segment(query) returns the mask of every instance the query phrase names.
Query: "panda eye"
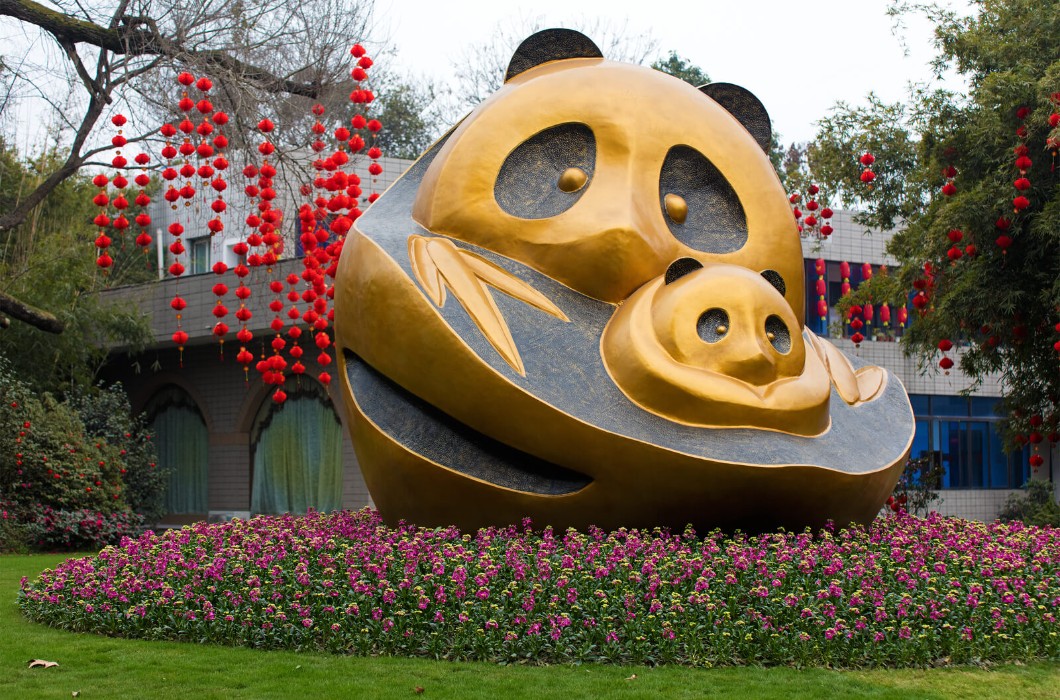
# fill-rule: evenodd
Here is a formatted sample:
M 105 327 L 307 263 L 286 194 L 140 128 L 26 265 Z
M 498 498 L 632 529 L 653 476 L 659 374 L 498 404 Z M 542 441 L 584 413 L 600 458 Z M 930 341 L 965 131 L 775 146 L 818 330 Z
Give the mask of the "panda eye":
M 791 348 L 791 338 L 790 333 L 786 325 L 778 316 L 771 315 L 766 319 L 765 326 L 766 336 L 775 349 L 782 354 L 787 354 Z
M 557 185 L 562 192 L 572 193 L 577 191 L 585 185 L 588 179 L 587 173 L 579 167 L 569 167 L 560 176 Z
M 669 193 L 664 196 L 664 208 L 670 220 L 676 224 L 683 224 L 687 218 L 688 210 L 687 202 L 679 195 Z
M 591 183 L 595 165 L 596 143 L 592 130 L 585 124 L 571 122 L 557 125 L 539 132 L 517 146 L 504 160 L 494 186 L 494 197 L 500 207 L 510 215 L 524 219 L 541 219 L 556 216 L 568 210 L 579 200 Z
M 723 310 L 719 308 L 712 308 L 704 312 L 697 321 L 697 331 L 701 339 L 709 343 L 716 343 L 723 339 L 728 332 L 729 328 L 729 318 L 727 313 Z
M 675 237 L 689 247 L 702 252 L 719 254 L 735 252 L 744 246 L 748 238 L 745 212 L 735 191 L 725 177 L 707 157 L 689 146 L 679 145 L 671 148 L 667 154 L 660 173 L 659 190 L 660 204 L 665 213 L 666 222 Z

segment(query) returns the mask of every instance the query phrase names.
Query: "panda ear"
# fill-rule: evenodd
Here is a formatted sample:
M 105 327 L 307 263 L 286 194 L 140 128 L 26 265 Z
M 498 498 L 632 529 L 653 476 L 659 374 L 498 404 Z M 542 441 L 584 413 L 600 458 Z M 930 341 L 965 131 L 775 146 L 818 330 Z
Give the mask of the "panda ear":
M 537 32 L 523 41 L 515 51 L 506 71 L 505 82 L 534 67 L 552 61 L 574 58 L 603 58 L 601 51 L 592 40 L 580 33 L 571 29 L 553 28 Z
M 699 90 L 717 102 L 738 120 L 752 136 L 763 150 L 768 153 L 772 139 L 771 124 L 769 116 L 761 102 L 749 91 L 739 86 L 727 83 L 712 83 L 699 87 Z

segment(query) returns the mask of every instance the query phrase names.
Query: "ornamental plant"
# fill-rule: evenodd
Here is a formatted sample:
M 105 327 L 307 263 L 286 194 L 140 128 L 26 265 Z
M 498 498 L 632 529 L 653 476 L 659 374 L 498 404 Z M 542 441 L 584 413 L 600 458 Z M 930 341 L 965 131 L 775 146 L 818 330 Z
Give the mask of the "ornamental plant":
M 63 510 L 90 509 L 104 514 L 126 509 L 121 478 L 120 451 L 105 442 L 88 437 L 77 413 L 68 404 L 57 401 L 47 393 L 36 397 L 0 367 L 0 491 L 14 506 L 19 518 L 36 512 L 44 505 Z
M 1060 529 L 894 514 L 864 527 L 758 535 L 631 530 L 533 531 L 529 525 L 462 533 L 454 528 L 386 527 L 374 510 L 356 512 L 265 517 L 144 534 L 87 558 L 70 560 L 20 585 L 19 606 L 30 619 L 64 629 L 130 637 L 367 655 L 391 655 L 514 663 L 676 663 L 700 666 L 759 664 L 844 667 L 897 667 L 1060 659 Z
M 892 495 L 887 499 L 886 506 L 894 511 L 903 510 L 914 515 L 925 516 L 931 511 L 931 505 L 942 498 L 938 491 L 941 486 L 941 480 L 945 473 L 943 468 L 933 457 L 921 457 L 908 460 L 906 465 L 894 488 Z
M 37 394 L 15 376 L 6 361 L 0 356 L 0 523 L 0 551 L 23 551 L 30 547 L 50 550 L 68 548 L 99 548 L 141 531 L 145 515 L 157 519 L 165 489 L 165 474 L 157 471 L 153 447 L 141 418 L 131 418 L 127 401 L 119 386 L 80 395 L 63 403 L 48 394 Z
M 123 538 L 137 535 L 143 531 L 144 517 L 138 514 L 126 511 L 103 513 L 89 509 L 71 510 L 55 510 L 46 506 L 25 525 L 25 537 L 37 547 L 48 551 L 98 549 L 120 542 Z
M 0 554 L 14 553 L 23 554 L 29 551 L 30 537 L 26 524 L 16 518 L 16 505 L 0 495 Z
M 93 439 L 102 441 L 117 449 L 120 460 L 119 472 L 124 489 L 124 498 L 131 510 L 150 522 L 156 522 L 165 513 L 165 497 L 168 484 L 168 471 L 158 465 L 157 452 L 143 415 L 133 415 L 127 395 L 119 383 L 105 387 L 100 386 L 90 391 L 81 391 L 71 398 L 70 403 L 83 423 L 86 434 Z
M 848 205 L 863 210 L 861 222 L 880 231 L 898 227 L 887 250 L 900 264 L 860 288 L 849 303 L 912 303 L 914 309 L 903 346 L 925 365 L 936 364 L 944 372 L 957 365 L 976 385 L 987 377 L 1000 376 L 1004 394 L 1004 428 L 1009 448 L 1031 445 L 1031 465 L 1037 470 L 1044 462 L 1046 449 L 1060 441 L 1060 238 L 1060 195 L 1056 171 L 1060 156 L 1060 65 L 1055 47 L 1060 44 L 1060 5 L 1029 0 L 1001 0 L 953 10 L 947 3 L 894 0 L 890 11 L 898 27 L 907 15 L 923 15 L 935 25 L 936 68 L 939 74 L 952 69 L 968 86 L 959 92 L 916 85 L 904 102 L 888 104 L 871 94 L 862 105 L 838 104 L 821 125 L 809 155 L 815 176 Z M 850 154 L 865 151 L 876 153 L 874 188 L 860 179 L 862 168 Z
M 1054 495 L 1054 486 L 1051 482 L 1040 479 L 1033 479 L 1024 484 L 1024 492 L 1011 494 L 1001 509 L 998 516 L 1003 521 L 1013 521 L 1017 520 L 1036 525 L 1049 525 L 1055 527 L 1060 527 L 1060 505 Z

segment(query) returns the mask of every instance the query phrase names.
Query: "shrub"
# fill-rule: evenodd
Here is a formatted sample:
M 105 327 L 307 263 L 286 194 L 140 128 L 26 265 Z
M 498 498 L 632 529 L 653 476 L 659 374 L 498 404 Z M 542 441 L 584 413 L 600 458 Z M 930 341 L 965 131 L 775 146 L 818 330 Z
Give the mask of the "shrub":
M 930 457 L 921 457 L 908 460 L 903 472 L 895 486 L 892 496 L 888 498 L 886 506 L 895 512 L 905 511 L 915 515 L 925 516 L 930 512 L 932 504 L 941 498 L 938 492 L 945 471 L 937 461 Z
M 0 370 L 0 457 L 0 491 L 24 510 L 43 505 L 66 510 L 89 509 L 105 513 L 122 510 L 127 507 L 122 495 L 121 470 L 123 466 L 118 450 L 104 442 L 88 438 L 78 415 L 69 405 L 57 401 L 49 395 L 35 396 Z
M 143 531 L 144 518 L 138 514 L 127 512 L 102 513 L 84 509 L 72 511 L 54 510 L 46 506 L 26 527 L 26 535 L 33 545 L 42 550 L 69 550 L 100 549 L 106 546 L 119 543 L 123 537 L 136 537 Z
M 1060 507 L 1053 496 L 1053 483 L 1039 479 L 1033 479 L 1024 484 L 1024 492 L 1010 495 L 997 516 L 1003 521 L 1022 521 L 1031 525 L 1060 527 Z
M 0 496 L 0 553 L 27 553 L 30 543 L 29 534 L 23 521 L 17 517 L 16 505 Z
M 128 512 L 131 504 L 152 519 L 159 517 L 164 496 L 165 474 L 156 468 L 154 448 L 142 419 L 131 416 L 127 399 L 119 386 L 79 394 L 64 403 L 47 394 L 37 394 L 15 376 L 6 360 L 0 356 L 0 503 L 5 517 L 0 518 L 0 550 L 19 551 L 30 545 L 47 549 L 100 547 L 141 530 L 145 517 Z
M 168 473 L 157 465 L 157 453 L 150 433 L 142 415 L 133 415 L 126 393 L 119 383 L 105 388 L 101 387 L 75 395 L 70 402 L 78 414 L 88 435 L 95 439 L 103 441 L 117 448 L 122 464 L 120 471 L 122 481 L 125 487 L 124 497 L 132 511 L 141 515 L 149 522 L 156 522 L 165 513 L 165 497 L 168 484 Z

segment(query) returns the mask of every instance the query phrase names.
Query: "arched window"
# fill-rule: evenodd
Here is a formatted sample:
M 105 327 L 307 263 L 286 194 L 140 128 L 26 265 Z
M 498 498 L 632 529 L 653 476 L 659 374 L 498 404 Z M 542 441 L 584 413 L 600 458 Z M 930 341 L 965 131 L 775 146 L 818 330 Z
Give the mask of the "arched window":
M 203 416 L 192 398 L 183 390 L 175 386 L 169 386 L 157 393 L 147 405 L 145 410 L 150 428 L 154 434 L 160 467 L 169 471 L 169 481 L 165 503 L 169 514 L 207 513 L 208 457 L 208 433 Z
M 253 467 L 251 497 L 251 512 L 269 514 L 292 513 L 301 514 L 312 508 L 318 511 L 331 511 L 341 508 L 342 486 L 342 427 L 330 400 L 322 390 L 308 390 L 293 394 L 281 405 L 267 400 L 259 412 L 251 438 L 253 453 Z

